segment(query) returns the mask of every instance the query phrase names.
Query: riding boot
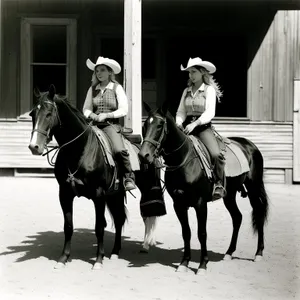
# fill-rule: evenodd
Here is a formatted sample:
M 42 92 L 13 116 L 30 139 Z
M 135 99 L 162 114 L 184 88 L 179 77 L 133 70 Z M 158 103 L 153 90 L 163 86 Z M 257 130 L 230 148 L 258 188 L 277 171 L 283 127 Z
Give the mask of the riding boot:
M 120 162 L 123 168 L 123 172 L 124 176 L 123 182 L 125 190 L 126 191 L 128 191 L 136 188 L 135 181 L 135 177 L 131 167 L 129 156 L 129 152 L 128 154 L 127 150 L 122 150 L 122 151 L 118 153 L 119 159 Z
M 215 183 L 213 189 L 213 200 L 218 200 L 216 199 L 224 198 L 226 195 L 226 190 L 223 185 L 224 179 L 225 181 L 224 175 L 225 159 L 223 155 L 221 153 L 216 160 L 214 171 L 215 169 Z

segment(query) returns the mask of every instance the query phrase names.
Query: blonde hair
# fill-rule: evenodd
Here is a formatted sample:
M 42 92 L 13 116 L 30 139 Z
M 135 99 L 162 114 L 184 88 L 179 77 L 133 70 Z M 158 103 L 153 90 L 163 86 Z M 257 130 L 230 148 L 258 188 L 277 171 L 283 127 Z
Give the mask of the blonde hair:
M 118 82 L 116 79 L 115 73 L 113 71 L 110 67 L 105 65 L 105 66 L 107 69 L 111 74 L 109 76 L 109 80 L 115 83 L 119 83 Z M 97 77 L 95 73 L 95 70 L 92 75 L 91 82 L 91 86 L 93 87 L 97 86 L 100 82 Z M 95 68 L 96 69 L 97 65 Z
M 199 70 L 202 75 L 203 81 L 206 85 L 210 85 L 211 86 L 215 89 L 218 102 L 220 102 L 220 99 L 223 95 L 223 91 L 221 91 L 221 89 L 219 85 L 213 77 L 211 73 L 210 75 L 209 73 L 205 68 L 197 66 L 193 66 L 198 70 Z M 188 82 L 188 86 L 192 86 L 192 82 L 189 78 Z

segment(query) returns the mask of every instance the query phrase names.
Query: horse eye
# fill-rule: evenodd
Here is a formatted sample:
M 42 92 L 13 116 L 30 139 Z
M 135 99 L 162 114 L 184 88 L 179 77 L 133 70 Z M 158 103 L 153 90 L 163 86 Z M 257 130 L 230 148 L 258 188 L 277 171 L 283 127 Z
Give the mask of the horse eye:
M 46 116 L 46 118 L 49 118 L 53 115 L 51 113 L 47 113 Z

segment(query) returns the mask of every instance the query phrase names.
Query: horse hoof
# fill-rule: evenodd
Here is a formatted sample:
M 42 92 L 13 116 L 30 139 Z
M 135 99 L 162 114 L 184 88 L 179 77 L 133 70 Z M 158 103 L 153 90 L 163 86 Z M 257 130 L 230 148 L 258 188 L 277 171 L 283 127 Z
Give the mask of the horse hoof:
M 225 254 L 223 260 L 226 261 L 231 261 L 232 260 L 232 256 L 228 254 Z
M 177 269 L 176 268 L 176 272 L 182 273 L 186 273 L 190 270 L 189 269 L 188 267 L 183 265 L 179 265 Z
M 110 260 L 118 260 L 119 258 L 120 257 L 116 254 L 112 254 L 110 258 Z
M 139 253 L 144 254 L 148 254 L 149 252 L 150 251 L 144 248 L 142 248 L 139 252 Z
M 259 255 L 256 255 L 254 261 L 255 262 L 259 262 L 263 260 L 263 256 Z
M 198 269 L 196 273 L 197 275 L 201 275 L 202 276 L 207 274 L 207 270 L 205 269 L 201 269 L 203 268 L 199 269 Z
M 67 265 L 63 264 L 65 263 L 59 262 L 54 266 L 54 269 L 61 269 L 65 267 Z
M 97 262 L 93 265 L 92 270 L 99 270 L 103 268 L 103 264 L 99 262 Z
M 149 244 L 143 244 L 143 250 L 149 251 L 150 247 Z
M 151 247 L 147 244 L 144 244 L 141 250 L 140 249 L 140 253 L 148 253 L 150 248 Z

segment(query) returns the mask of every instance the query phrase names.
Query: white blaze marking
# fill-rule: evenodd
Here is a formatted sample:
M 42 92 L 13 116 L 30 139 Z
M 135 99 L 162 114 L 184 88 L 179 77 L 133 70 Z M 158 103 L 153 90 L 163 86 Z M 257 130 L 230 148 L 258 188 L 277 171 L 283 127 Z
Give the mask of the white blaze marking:
M 153 121 L 153 117 L 152 116 L 149 120 L 150 125 Z
M 34 132 L 31 139 L 31 144 L 37 144 L 38 137 L 38 133 L 39 132 L 35 131 Z M 39 123 L 39 119 L 37 119 L 34 129 L 36 129 L 34 130 L 38 129 Z

